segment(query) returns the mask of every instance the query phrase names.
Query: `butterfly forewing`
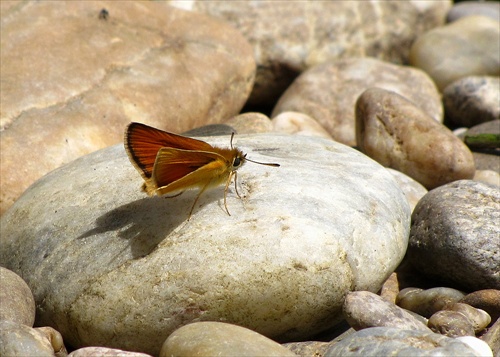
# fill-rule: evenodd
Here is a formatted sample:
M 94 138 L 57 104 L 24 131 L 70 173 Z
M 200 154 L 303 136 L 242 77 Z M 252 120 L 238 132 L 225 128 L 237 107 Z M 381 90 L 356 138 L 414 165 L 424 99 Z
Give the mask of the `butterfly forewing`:
M 125 146 L 132 163 L 142 172 L 144 178 L 151 178 L 157 155 L 160 149 L 165 147 L 169 147 L 187 150 L 203 150 L 208 151 L 213 150 L 212 146 L 202 141 L 173 134 L 153 128 L 143 124 L 134 122 L 129 125 L 125 133 Z

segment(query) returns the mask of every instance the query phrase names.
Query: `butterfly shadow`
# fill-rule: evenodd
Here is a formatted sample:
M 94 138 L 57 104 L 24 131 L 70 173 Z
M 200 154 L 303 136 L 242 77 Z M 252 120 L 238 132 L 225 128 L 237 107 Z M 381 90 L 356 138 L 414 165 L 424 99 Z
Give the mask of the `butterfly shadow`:
M 117 207 L 99 216 L 94 227 L 80 235 L 79 239 L 98 236 L 111 237 L 116 236 L 128 241 L 133 259 L 141 258 L 149 254 L 163 241 L 176 229 L 187 229 L 191 221 L 187 221 L 189 213 L 197 193 L 196 191 L 188 191 L 177 197 L 146 197 Z M 194 209 L 193 214 L 211 201 L 217 200 L 221 197 L 209 194 L 201 197 Z

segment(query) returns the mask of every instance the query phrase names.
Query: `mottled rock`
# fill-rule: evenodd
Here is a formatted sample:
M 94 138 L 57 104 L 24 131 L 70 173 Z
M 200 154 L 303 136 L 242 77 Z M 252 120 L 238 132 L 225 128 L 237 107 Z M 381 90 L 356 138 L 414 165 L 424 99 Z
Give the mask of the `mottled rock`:
M 475 308 L 468 304 L 458 302 L 449 306 L 446 306 L 444 309 L 454 311 L 461 313 L 468 318 L 472 325 L 476 334 L 484 330 L 491 322 L 491 318 L 488 313 L 483 310 Z
M 498 238 L 500 234 L 500 209 L 500 187 L 469 180 L 463 180 L 448 184 L 427 193 L 419 202 L 413 212 L 411 232 L 407 255 L 414 266 L 422 273 L 449 283 L 456 287 L 473 290 L 492 288 L 500 289 L 500 242 Z
M 332 139 L 332 136 L 313 118 L 306 114 L 295 112 L 283 112 L 272 118 L 273 131 L 290 134 L 321 137 L 329 139 Z
M 465 295 L 463 292 L 450 288 L 437 287 L 439 288 L 432 288 L 424 290 L 417 288 L 408 288 L 402 289 L 398 295 L 396 302 L 400 307 L 414 312 L 427 318 L 449 305 L 453 304 L 460 300 Z
M 402 330 L 394 328 L 382 327 L 374 327 L 365 329 L 357 332 L 329 348 L 325 354 L 325 357 L 343 356 L 451 356 L 455 355 L 466 356 L 481 356 L 481 354 L 473 349 L 468 345 L 458 340 L 434 333 L 417 330 Z
M 358 330 L 370 327 L 392 327 L 404 330 L 418 330 L 430 332 L 429 328 L 416 319 L 409 313 L 403 309 L 393 304 L 388 302 L 381 297 L 373 293 L 365 291 L 359 291 L 347 294 L 343 307 L 344 316 L 351 327 Z
M 0 295 L 0 321 L 6 320 L 32 327 L 35 319 L 35 302 L 31 290 L 21 277 L 11 271 L 0 266 L 0 280 L 1 284 Z
M 56 331 L 48 327 L 35 329 L 28 326 L 7 320 L 0 321 L 0 356 L 26 356 L 49 357 L 66 357 L 67 353 L 63 343 L 61 335 Z
M 500 17 L 500 3 L 493 1 L 462 1 L 464 2 L 457 3 L 451 8 L 447 15 L 447 22 L 452 22 L 457 20 L 463 17 L 475 15 L 487 16 L 497 21 Z
M 300 75 L 281 97 L 273 110 L 271 117 L 275 117 L 282 112 L 293 111 L 304 113 L 316 119 L 332 136 L 335 140 L 350 146 L 356 146 L 354 108 L 357 98 L 367 89 L 375 86 L 396 92 L 412 101 L 425 112 L 437 121 L 443 121 L 443 111 L 440 96 L 432 80 L 423 72 L 414 68 L 392 64 L 372 58 L 349 58 L 344 60 L 330 61 L 311 68 Z
M 449 337 L 470 336 L 475 336 L 474 328 L 471 321 L 463 314 L 456 311 L 443 310 L 435 313 L 429 318 L 428 325 L 431 330 L 435 332 Z
M 175 132 L 181 132 L 200 125 L 220 122 L 240 112 L 251 90 L 255 74 L 255 63 L 250 46 L 238 31 L 226 24 L 205 15 L 179 10 L 158 2 L 124 2 L 119 4 L 114 1 L 90 2 L 70 1 L 63 6 L 53 1 L 34 1 L 22 6 L 14 6 L 2 12 L 0 66 L 2 77 L 0 124 L 0 159 L 2 166 L 0 173 L 0 213 L 4 212 L 29 185 L 46 173 L 85 154 L 122 141 L 124 127 L 131 121 L 141 121 Z M 99 13 L 104 6 L 109 12 L 108 20 L 99 19 Z
M 252 45 L 257 63 L 257 71 L 256 82 L 250 99 L 251 103 L 273 105 L 279 96 L 300 72 L 326 61 L 344 58 L 363 57 L 374 57 L 394 63 L 407 63 L 409 49 L 415 38 L 442 23 L 453 2 L 440 0 L 422 2 L 416 1 L 373 1 L 367 2 L 347 1 L 186 1 L 168 1 L 172 5 L 187 9 L 197 10 L 225 20 L 241 31 Z
M 341 308 L 346 293 L 352 289 L 377 291 L 403 258 L 406 250 L 410 224 L 410 210 L 405 197 L 387 170 L 356 150 L 330 140 L 290 135 L 237 135 L 232 143 L 255 161 L 280 163 L 279 168 L 248 163 L 238 171 L 239 200 L 231 183 L 227 196 L 227 203 L 231 216 L 226 215 L 223 202 L 224 186 L 203 193 L 195 207 L 190 221 L 186 221 L 197 192 L 192 190 L 174 198 L 148 197 L 140 189 L 143 180 L 128 160 L 122 145 L 111 147 L 81 158 L 49 174 L 32 186 L 0 220 L 0 265 L 12 268 L 24 277 L 31 288 L 38 306 L 37 323 L 56 327 L 74 348 L 82 346 L 103 346 L 156 354 L 169 334 L 181 326 L 196 321 L 223 321 L 241 325 L 280 341 L 305 339 L 330 328 L 342 319 Z M 228 147 L 230 141 L 229 136 L 204 138 L 208 143 Z
M 472 76 L 460 79 L 446 86 L 443 92 L 443 104 L 447 120 L 453 125 L 469 127 L 493 120 L 499 120 L 500 116 L 500 78 L 496 77 L 480 76 Z
M 460 179 L 469 179 L 473 177 L 475 169 L 472 154 L 465 144 L 459 139 L 447 128 L 434 120 L 407 99 L 393 92 L 378 88 L 372 88 L 367 90 L 361 95 L 356 103 L 356 138 L 360 150 L 384 166 L 393 168 L 413 178 L 429 189 Z
M 467 16 L 447 25 L 433 29 L 418 38 L 412 45 L 409 58 L 410 64 L 427 72 L 433 79 L 440 90 L 442 90 L 451 83 L 466 76 L 496 76 L 500 75 L 500 21 L 484 16 Z
M 239 326 L 218 322 L 197 322 L 182 327 L 172 333 L 162 346 L 159 357 L 182 356 L 228 356 L 232 355 L 253 357 L 254 356 L 284 356 L 291 357 L 297 355 L 288 349 L 274 341 L 266 337 L 248 329 Z
M 493 322 L 500 318 L 500 290 L 496 289 L 487 289 L 475 291 L 463 297 L 459 302 L 464 303 L 485 311 L 490 315 Z

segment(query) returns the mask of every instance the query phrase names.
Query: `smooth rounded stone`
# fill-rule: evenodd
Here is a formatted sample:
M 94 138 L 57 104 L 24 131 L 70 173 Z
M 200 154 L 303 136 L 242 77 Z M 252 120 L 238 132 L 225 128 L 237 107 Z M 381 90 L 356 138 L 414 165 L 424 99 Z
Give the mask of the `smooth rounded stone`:
M 493 185 L 500 186 L 500 173 L 490 170 L 476 170 L 473 180 Z
M 328 139 L 332 139 L 332 136 L 313 118 L 306 114 L 295 112 L 283 112 L 272 118 L 273 131 L 282 133 L 299 135 L 320 137 Z
M 407 99 L 394 92 L 378 88 L 370 88 L 361 95 L 356 103 L 355 111 L 356 119 L 356 137 L 359 149 L 368 156 L 385 166 L 393 168 L 411 177 L 429 189 L 460 179 L 469 179 L 473 177 L 475 169 L 472 154 L 466 145 L 447 128 L 434 120 Z
M 495 321 L 500 318 L 500 290 L 496 289 L 487 289 L 475 291 L 463 297 L 459 302 L 466 304 L 485 311 L 491 316 L 492 321 Z
M 213 136 L 230 136 L 236 130 L 229 125 L 223 124 L 210 124 L 206 125 L 192 129 L 182 133 L 183 136 L 196 137 L 196 136 L 200 137 Z
M 486 357 L 493 357 L 498 355 L 494 354 L 493 354 L 492 350 L 487 343 L 473 336 L 462 336 L 455 338 L 455 339 L 466 344 L 471 348 L 478 353 L 479 356 Z
M 299 73 L 320 63 L 341 58 L 370 57 L 378 58 L 394 63 L 407 63 L 410 45 L 418 36 L 435 27 L 443 24 L 446 15 L 452 5 L 452 1 L 395 1 L 391 2 L 379 1 L 368 2 L 346 1 L 184 1 L 169 1 L 169 3 L 180 8 L 200 11 L 225 20 L 241 31 L 252 45 L 257 64 L 256 82 L 249 103 L 273 105 L 281 94 Z
M 451 8 L 447 15 L 447 22 L 452 22 L 457 20 L 463 17 L 474 15 L 488 16 L 493 19 L 498 20 L 500 17 L 500 3 L 493 1 L 465 1 L 456 4 Z
M 221 322 L 197 322 L 182 327 L 175 331 L 167 338 L 160 351 L 159 357 L 182 356 L 246 356 L 250 357 L 259 356 L 297 356 L 296 354 L 278 343 L 264 336 L 246 328 Z
M 486 342 L 493 352 L 493 356 L 498 356 L 500 353 L 500 319 L 497 319 L 495 323 L 490 327 L 486 333 L 481 336 L 481 339 L 485 342 Z
M 104 3 L 71 1 L 63 6 L 56 2 L 43 1 L 24 6 L 11 7 L 2 24 L 2 49 L 0 56 L 2 78 L 0 126 L 0 215 L 4 212 L 30 184 L 48 172 L 81 156 L 123 141 L 123 128 L 131 121 L 139 121 L 177 133 L 206 124 L 217 123 L 240 112 L 252 89 L 256 69 L 251 46 L 238 31 L 229 25 L 206 15 L 183 11 L 155 1 L 141 2 L 105 3 L 110 17 L 105 21 L 98 18 Z
M 469 319 L 473 326 L 476 334 L 482 331 L 489 325 L 491 321 L 491 317 L 486 311 L 472 307 L 473 306 L 463 303 L 455 303 L 450 306 L 446 306 L 446 310 L 449 310 L 459 312 L 466 316 Z
M 400 187 L 404 193 L 407 199 L 411 209 L 413 211 L 416 205 L 419 201 L 428 191 L 425 187 L 418 182 L 412 178 L 399 171 L 389 168 L 386 169 L 394 176 Z
M 226 121 L 225 124 L 229 125 L 235 129 L 238 134 L 243 134 L 266 133 L 272 131 L 273 127 L 270 118 L 265 115 L 261 113 L 253 112 L 246 113 L 240 114 Z
M 293 111 L 304 113 L 316 119 L 322 127 L 326 129 L 336 141 L 352 146 L 356 146 L 355 125 L 355 117 L 353 109 L 358 98 L 365 90 L 371 87 L 378 87 L 393 91 L 409 99 L 430 116 L 439 122 L 443 120 L 443 110 L 440 95 L 431 79 L 423 71 L 406 66 L 397 65 L 372 58 L 348 58 L 342 60 L 330 61 L 314 67 L 302 73 L 288 88 L 281 97 L 273 110 L 271 117 L 275 117 L 282 112 Z
M 455 303 L 465 296 L 465 294 L 458 290 L 450 288 L 439 287 L 437 288 L 432 288 L 424 290 L 417 288 L 406 288 L 401 290 L 396 300 L 397 305 L 404 309 L 409 310 L 428 318 L 438 311 L 442 310 L 447 306 Z
M 10 321 L 4 320 L 0 322 L 0 356 L 13 356 L 62 357 L 67 355 L 66 349 L 62 343 L 62 338 L 58 332 L 50 328 L 45 328 L 45 330 L 35 329 L 25 325 Z M 49 329 L 53 331 L 49 336 L 46 329 Z
M 413 44 L 410 51 L 409 61 L 412 66 L 422 69 L 432 77 L 438 88 L 442 90 L 451 83 L 461 78 L 469 76 L 500 76 L 500 25 L 499 21 L 483 16 L 467 16 L 447 25 L 430 30 L 418 38 Z
M 0 321 L 6 320 L 32 327 L 35 320 L 35 303 L 32 292 L 24 280 L 19 276 L 13 272 L 5 268 L 0 266 L 0 280 L 1 284 L 0 293 Z
M 475 336 L 474 328 L 471 321 L 465 315 L 461 313 L 456 311 L 442 310 L 435 313 L 429 318 L 428 323 L 428 327 L 433 331 L 449 337 L 470 336 Z
M 151 355 L 143 353 L 137 352 L 127 351 L 116 349 L 109 348 L 105 347 L 85 347 L 76 350 L 70 353 L 67 357 L 103 357 L 101 356 L 110 357 L 151 357 Z
M 282 345 L 298 356 L 307 357 L 319 357 L 324 356 L 326 350 L 330 347 L 331 343 L 327 342 L 313 341 L 306 341 L 302 342 L 296 342 L 286 343 Z
M 428 277 L 435 278 L 448 283 L 455 287 L 472 291 L 489 288 L 500 289 L 500 242 L 498 238 L 500 234 L 500 212 L 498 208 L 500 204 L 500 188 L 496 186 L 470 180 L 460 180 L 446 185 L 431 191 L 422 198 L 413 211 L 410 240 L 407 255 L 415 268 Z
M 470 347 L 469 345 L 455 339 L 431 332 L 416 330 L 404 330 L 387 327 L 374 327 L 361 330 L 330 347 L 326 352 L 324 357 L 346 356 L 481 356 L 481 354 Z
M 488 76 L 469 76 L 453 82 L 446 87 L 443 92 L 443 102 L 446 118 L 452 125 L 470 127 L 486 122 L 500 119 L 500 78 Z
M 32 290 L 38 305 L 37 323 L 56 327 L 74 348 L 91 345 L 110 347 L 156 354 L 167 336 L 182 325 L 201 320 L 223 321 L 238 324 L 282 342 L 307 338 L 330 328 L 343 319 L 341 309 L 345 294 L 354 288 L 376 292 L 404 257 L 410 225 L 410 209 L 404 195 L 386 169 L 356 150 L 330 140 L 301 135 L 236 135 L 233 144 L 255 161 L 280 163 L 279 168 L 247 163 L 238 171 L 239 199 L 231 183 L 227 195 L 228 217 L 224 208 L 224 186 L 201 194 L 190 220 L 186 221 L 198 191 L 190 191 L 176 197 L 148 197 L 140 190 L 143 180 L 129 161 L 122 145 L 107 148 L 79 159 L 51 173 L 33 185 L 0 219 L 0 265 L 12 268 L 24 277 Z M 203 138 L 213 145 L 228 147 L 230 137 Z
M 473 152 L 474 161 L 475 163 L 476 169 L 481 170 L 491 170 L 496 172 L 500 172 L 500 160 L 498 155 L 489 154 Z
M 418 330 L 430 332 L 429 328 L 420 321 L 413 317 L 410 313 L 392 303 L 388 302 L 381 297 L 373 293 L 365 291 L 358 291 L 347 294 L 343 308 L 344 315 L 350 326 L 357 330 L 372 327 L 392 327 L 407 330 Z

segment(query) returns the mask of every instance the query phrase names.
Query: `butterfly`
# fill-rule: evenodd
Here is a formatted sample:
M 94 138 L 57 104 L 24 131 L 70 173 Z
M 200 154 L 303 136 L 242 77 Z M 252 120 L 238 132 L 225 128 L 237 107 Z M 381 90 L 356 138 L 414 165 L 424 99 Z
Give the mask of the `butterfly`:
M 190 189 L 200 189 L 187 218 L 189 220 L 196 204 L 202 193 L 209 189 L 225 184 L 224 195 L 224 204 L 226 211 L 230 216 L 226 201 L 227 192 L 233 175 L 235 178 L 235 192 L 241 198 L 237 190 L 237 170 L 247 161 L 268 166 L 278 167 L 281 165 L 274 163 L 262 163 L 251 160 L 240 150 L 232 146 L 234 132 L 231 136 L 230 148 L 223 148 L 215 147 L 203 141 L 171 133 L 141 123 L 131 122 L 125 130 L 124 145 L 131 162 L 144 179 L 143 189 L 149 196 L 174 194 L 168 197 L 175 197 Z

